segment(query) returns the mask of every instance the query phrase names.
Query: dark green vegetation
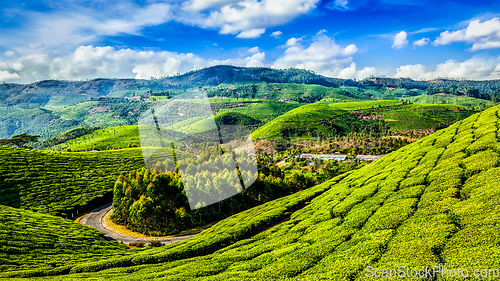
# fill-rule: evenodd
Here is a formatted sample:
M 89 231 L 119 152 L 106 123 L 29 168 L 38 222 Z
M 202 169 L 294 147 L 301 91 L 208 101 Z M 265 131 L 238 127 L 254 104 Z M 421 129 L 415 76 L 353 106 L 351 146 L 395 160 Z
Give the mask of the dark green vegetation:
M 284 169 L 278 168 L 276 161 L 280 161 L 279 155 L 269 155 L 265 153 L 257 157 L 257 164 L 252 157 L 239 153 L 235 155 L 238 160 L 238 172 L 231 172 L 230 162 L 233 158 L 233 154 L 227 153 L 220 155 L 213 150 L 220 149 L 220 146 L 209 147 L 201 144 L 191 147 L 192 151 L 204 147 L 203 151 L 198 158 L 192 157 L 179 160 L 177 165 L 170 159 L 153 164 L 153 171 L 183 171 L 182 176 L 177 173 L 157 173 L 146 170 L 133 171 L 124 176 L 120 176 L 114 186 L 113 203 L 114 210 L 112 218 L 115 223 L 123 225 L 130 229 L 141 233 L 158 236 L 177 233 L 195 226 L 200 226 L 220 220 L 228 216 L 261 204 L 311 187 L 348 171 L 359 168 L 362 164 L 351 161 L 342 164 L 332 161 L 312 166 L 312 172 L 307 168 L 301 168 L 305 165 L 289 166 Z M 229 193 L 232 197 L 224 196 L 222 201 L 208 206 L 203 200 L 210 200 L 215 195 Z M 187 197 L 201 199 L 195 206 L 202 207 L 192 211 Z M 255 180 L 251 186 L 241 191 L 241 183 L 247 183 L 250 178 Z M 295 160 L 294 155 L 296 151 L 287 151 L 281 155 Z M 258 164 L 259 168 L 259 173 L 250 169 Z
M 51 152 L 0 146 L 0 204 L 56 215 L 68 216 L 76 214 L 76 210 L 81 209 L 88 204 L 99 198 L 111 195 L 116 178 L 120 173 L 144 167 L 144 162 L 140 148 L 111 151 L 86 153 Z
M 318 176 L 307 175 L 297 169 L 292 171 L 288 170 L 288 176 L 278 168 L 259 174 L 252 186 L 227 199 L 206 207 L 190 211 L 188 200 L 182 181 L 194 180 L 185 174 L 182 178 L 176 173 L 156 173 L 145 170 L 129 173 L 127 177 L 120 176 L 115 185 L 113 203 L 114 210 L 112 218 L 115 223 L 125 225 L 131 230 L 150 235 L 160 235 L 175 234 L 191 227 L 205 225 L 222 219 L 228 216 L 275 199 L 312 187 L 322 181 L 327 174 L 326 166 Z M 214 167 L 216 160 L 212 160 L 204 163 L 204 172 L 196 175 L 196 179 L 200 181 L 197 192 L 205 194 L 199 198 L 210 198 L 210 195 L 226 191 L 231 184 L 237 183 L 236 189 L 239 189 L 239 181 L 232 183 L 231 174 L 226 171 L 216 173 L 210 172 L 209 167 Z M 331 171 L 331 175 L 346 172 L 345 165 L 341 171 L 337 165 L 335 170 Z M 358 168 L 354 165 L 351 169 Z
M 289 83 L 267 83 L 244 85 L 230 85 L 223 84 L 208 90 L 207 95 L 210 97 L 217 97 L 236 98 L 237 100 L 246 98 L 251 99 L 266 99 L 304 103 L 313 103 L 321 100 L 327 98 L 333 101 L 341 102 L 344 101 L 358 101 L 360 98 L 343 89 L 329 87 L 318 85 L 314 85 L 296 84 L 287 82 Z
M 22 135 L 16 135 L 9 139 L 0 139 L 0 145 L 4 146 L 8 146 L 23 147 L 27 144 L 37 142 L 40 136 L 36 136 L 24 134 L 20 134 Z
M 32 269 L 36 269 L 47 274 L 57 268 L 53 273 L 61 273 L 67 271 L 69 264 L 83 262 L 98 261 L 111 255 L 118 256 L 127 255 L 132 253 L 127 247 L 116 242 L 109 242 L 101 236 L 99 232 L 89 227 L 77 224 L 62 218 L 41 214 L 0 205 L 0 272 L 9 272 L 23 271 L 23 276 L 29 277 Z
M 297 280 L 331 279 L 336 280 L 366 280 L 364 268 L 370 265 L 376 268 L 396 268 L 401 265 L 418 269 L 439 265 L 449 268 L 467 268 L 470 272 L 477 268 L 498 268 L 498 227 L 500 188 L 500 141 L 500 107 L 497 106 L 463 120 L 388 155 L 358 170 L 340 176 L 327 182 L 239 213 L 219 222 L 209 229 L 186 241 L 149 250 L 133 255 L 86 263 L 75 263 L 68 266 L 69 275 L 50 277 L 54 280 L 83 279 L 101 280 L 116 279 L 165 280 L 267 280 L 290 278 Z

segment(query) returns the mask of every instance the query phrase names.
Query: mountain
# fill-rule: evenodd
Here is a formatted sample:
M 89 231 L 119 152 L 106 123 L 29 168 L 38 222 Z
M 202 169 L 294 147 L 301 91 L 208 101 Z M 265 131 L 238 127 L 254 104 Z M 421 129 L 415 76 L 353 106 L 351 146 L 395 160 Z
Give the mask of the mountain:
M 125 256 L 117 254 L 96 262 L 68 263 L 65 272 L 56 267 L 50 272 L 36 270 L 37 275 L 55 274 L 50 280 L 85 279 L 99 280 L 146 279 L 179 280 L 310 280 L 330 279 L 335 280 L 369 280 L 370 269 L 396 269 L 400 266 L 417 270 L 427 267 L 440 266 L 447 269 L 465 268 L 471 276 L 474 269 L 498 267 L 498 258 L 500 203 L 500 144 L 499 139 L 500 105 L 474 115 L 385 156 L 369 165 L 312 188 L 281 198 L 231 216 L 192 238 L 178 243 Z M 26 272 L 11 273 L 3 272 L 0 277 L 26 276 Z
M 239 83 L 243 82 L 252 83 L 260 82 L 277 83 L 296 83 L 315 84 L 333 87 L 343 84 L 345 80 L 325 77 L 306 70 L 296 69 L 281 70 L 268 68 L 253 68 L 226 66 L 221 65 L 193 71 L 180 75 L 156 79 L 145 80 L 139 79 L 98 79 L 82 81 L 71 81 L 49 80 L 28 84 L 16 84 L 6 83 L 0 84 L 0 105 L 9 106 L 21 103 L 37 104 L 41 106 L 46 105 L 54 96 L 69 97 L 75 100 L 82 101 L 95 97 L 112 96 L 118 94 L 132 95 L 145 93 L 149 91 L 158 92 L 184 88 L 213 86 L 225 83 Z

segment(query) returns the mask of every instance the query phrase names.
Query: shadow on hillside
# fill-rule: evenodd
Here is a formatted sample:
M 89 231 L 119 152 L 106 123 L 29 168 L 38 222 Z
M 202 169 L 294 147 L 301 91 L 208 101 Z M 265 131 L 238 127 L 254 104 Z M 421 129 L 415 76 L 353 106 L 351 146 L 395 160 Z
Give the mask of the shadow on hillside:
M 20 190 L 17 185 L 13 182 L 7 181 L 3 178 L 0 177 L 0 204 L 18 208 L 21 206 Z

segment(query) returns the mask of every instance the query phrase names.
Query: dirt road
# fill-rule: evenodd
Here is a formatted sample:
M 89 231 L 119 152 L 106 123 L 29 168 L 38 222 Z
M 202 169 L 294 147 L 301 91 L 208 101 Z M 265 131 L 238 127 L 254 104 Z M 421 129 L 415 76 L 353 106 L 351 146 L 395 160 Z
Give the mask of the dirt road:
M 136 238 L 118 233 L 107 227 L 103 218 L 112 210 L 111 203 L 102 207 L 91 212 L 81 219 L 80 223 L 85 225 L 89 225 L 99 231 L 104 233 L 105 238 L 109 240 L 114 240 L 128 244 L 135 242 L 141 242 L 148 243 L 154 240 L 158 240 L 165 244 L 173 243 L 188 239 L 192 237 L 197 234 L 191 234 L 170 238 L 146 239 L 148 238 Z

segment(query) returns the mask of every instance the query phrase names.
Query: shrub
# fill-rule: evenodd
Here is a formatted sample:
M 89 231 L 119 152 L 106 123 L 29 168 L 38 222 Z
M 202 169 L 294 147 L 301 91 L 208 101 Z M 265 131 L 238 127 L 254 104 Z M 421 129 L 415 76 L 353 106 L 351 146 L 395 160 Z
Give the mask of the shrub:
M 141 248 L 145 246 L 145 243 L 143 242 L 132 242 L 128 245 L 135 247 L 137 247 Z
M 154 240 L 150 242 L 149 246 L 154 247 L 160 247 L 164 245 L 158 240 Z

